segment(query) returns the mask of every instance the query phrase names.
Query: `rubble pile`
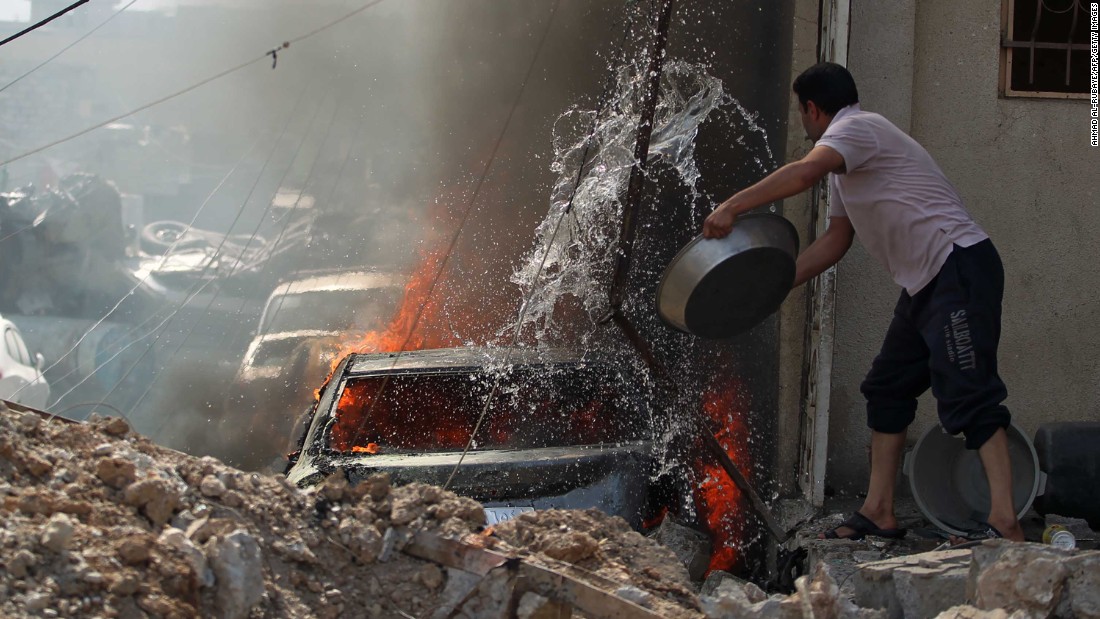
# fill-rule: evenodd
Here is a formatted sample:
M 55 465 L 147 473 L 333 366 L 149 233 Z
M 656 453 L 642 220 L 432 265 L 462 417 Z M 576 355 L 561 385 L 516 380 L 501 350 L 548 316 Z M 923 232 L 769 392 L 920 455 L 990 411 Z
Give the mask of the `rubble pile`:
M 485 515 L 479 503 L 421 483 L 392 488 L 386 476 L 375 476 L 353 487 L 336 474 L 312 491 L 299 490 L 283 478 L 240 472 L 210 458 L 194 458 L 156 445 L 132 433 L 124 420 L 95 418 L 85 424 L 43 420 L 37 413 L 12 411 L 0 404 L 0 616 L 6 617 L 432 617 L 538 616 L 548 601 L 539 595 L 523 595 L 519 610 L 507 608 L 511 595 L 485 578 L 409 554 L 417 539 L 458 540 L 472 553 L 484 549 L 570 572 L 573 579 L 595 581 L 606 594 L 649 606 L 670 617 L 698 617 L 698 602 L 672 553 L 631 531 L 623 521 L 594 512 L 529 514 L 492 532 L 483 530 Z
M 352 487 L 341 473 L 304 492 L 282 478 L 240 472 L 212 458 L 195 458 L 156 445 L 132 432 L 124 420 L 94 417 L 87 424 L 45 420 L 35 412 L 16 411 L 0 406 L 0 617 L 220 617 L 445 617 L 468 618 L 611 617 L 833 619 L 1100 617 L 1100 552 L 1064 551 L 1040 545 L 990 541 L 975 547 L 866 562 L 839 581 L 824 561 L 797 581 L 794 595 L 769 595 L 753 584 L 729 577 L 713 579 L 699 596 L 674 552 L 631 530 L 623 520 L 594 511 L 532 511 L 488 530 L 480 504 L 424 483 L 392 488 L 386 476 L 374 476 Z

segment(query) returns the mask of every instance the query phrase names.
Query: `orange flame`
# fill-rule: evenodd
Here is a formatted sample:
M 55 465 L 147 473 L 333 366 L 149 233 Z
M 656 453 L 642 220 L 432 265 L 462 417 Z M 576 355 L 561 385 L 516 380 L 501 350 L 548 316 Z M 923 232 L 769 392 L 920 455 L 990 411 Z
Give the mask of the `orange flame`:
M 438 317 L 442 309 L 440 289 L 443 278 L 441 270 L 445 256 L 443 249 L 424 252 L 420 264 L 406 285 L 401 304 L 386 328 L 369 332 L 357 341 L 347 343 L 332 362 L 332 369 L 349 353 L 392 352 L 459 345 L 453 335 L 449 336 L 438 329 L 432 328 L 438 324 Z
M 356 445 L 352 446 L 351 451 L 354 453 L 359 453 L 376 454 L 380 452 L 380 448 L 378 444 L 372 442 L 367 444 L 366 446 L 362 446 Z
M 712 536 L 714 548 L 708 570 L 731 570 L 738 558 L 738 547 L 744 536 L 744 520 L 739 516 L 742 496 L 740 491 L 721 467 L 708 456 L 702 456 L 696 463 L 695 470 L 701 472 L 702 478 L 695 489 L 694 496 L 696 507 Z M 716 438 L 746 477 L 750 476 L 747 439 L 748 433 L 744 423 L 744 414 L 741 384 L 724 378 L 722 386 L 714 387 L 706 393 L 702 404 L 703 410 L 716 432 Z

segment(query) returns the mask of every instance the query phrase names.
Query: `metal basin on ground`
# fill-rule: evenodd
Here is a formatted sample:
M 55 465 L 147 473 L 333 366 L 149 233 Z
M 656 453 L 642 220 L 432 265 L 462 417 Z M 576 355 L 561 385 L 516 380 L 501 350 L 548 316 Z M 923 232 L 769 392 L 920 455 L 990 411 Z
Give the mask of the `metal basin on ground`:
M 678 330 L 708 339 L 718 339 L 732 337 L 752 328 L 777 310 L 789 292 L 795 276 L 795 260 L 798 250 L 798 236 L 792 224 L 781 216 L 764 213 L 745 215 L 739 218 L 728 236 L 720 239 L 705 239 L 699 236 L 684 247 L 665 270 L 657 291 L 657 311 L 662 320 Z
M 989 486 L 977 450 L 966 450 L 963 438 L 950 436 L 937 424 L 930 428 L 918 441 L 912 451 L 906 454 L 903 468 L 910 481 L 911 490 L 918 507 L 933 525 L 955 535 L 967 535 L 987 519 L 990 506 Z M 1019 428 L 1011 424 L 1006 430 L 1011 468 L 1013 505 L 1018 517 L 1022 517 L 1031 506 L 1036 497 L 1044 492 L 1046 475 L 1040 471 L 1036 452 L 1031 442 Z

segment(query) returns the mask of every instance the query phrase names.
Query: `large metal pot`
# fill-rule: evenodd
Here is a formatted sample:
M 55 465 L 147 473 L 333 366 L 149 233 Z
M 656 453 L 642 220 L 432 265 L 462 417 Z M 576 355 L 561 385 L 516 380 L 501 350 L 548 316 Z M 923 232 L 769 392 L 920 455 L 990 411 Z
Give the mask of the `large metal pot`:
M 755 326 L 777 310 L 790 290 L 795 274 L 795 261 L 798 251 L 798 236 L 792 224 L 781 216 L 763 213 L 740 216 L 730 234 L 720 239 L 695 238 L 681 250 L 666 269 L 657 290 L 657 311 L 661 319 L 674 328 L 703 338 L 716 339 L 733 337 Z

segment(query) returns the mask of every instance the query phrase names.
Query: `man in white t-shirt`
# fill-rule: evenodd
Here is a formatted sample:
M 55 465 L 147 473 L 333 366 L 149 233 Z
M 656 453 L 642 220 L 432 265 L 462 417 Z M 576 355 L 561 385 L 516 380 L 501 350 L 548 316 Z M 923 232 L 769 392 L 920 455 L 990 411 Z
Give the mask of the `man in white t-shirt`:
M 906 427 L 914 420 L 918 396 L 930 387 L 936 399 L 941 424 L 950 434 L 964 434 L 967 448 L 977 450 L 989 480 L 991 509 L 985 521 L 971 523 L 976 536 L 1024 539 L 1012 502 L 1010 463 L 1006 431 L 1011 416 L 1002 403 L 1008 393 L 996 370 L 1004 270 L 992 242 L 966 211 L 957 192 L 924 148 L 880 115 L 860 110 L 855 82 L 844 66 L 823 62 L 804 71 L 793 83 L 806 132 L 816 146 L 802 159 L 786 165 L 720 204 L 704 223 L 703 235 L 720 239 L 731 231 L 739 214 L 805 191 L 830 174 L 831 200 L 828 229 L 797 258 L 795 287 L 839 262 L 857 234 L 869 253 L 885 266 L 902 290 L 880 352 L 860 388 L 866 399 L 872 456 L 868 492 L 861 508 L 824 538 L 901 537 L 893 509 L 895 475 L 904 448 Z

